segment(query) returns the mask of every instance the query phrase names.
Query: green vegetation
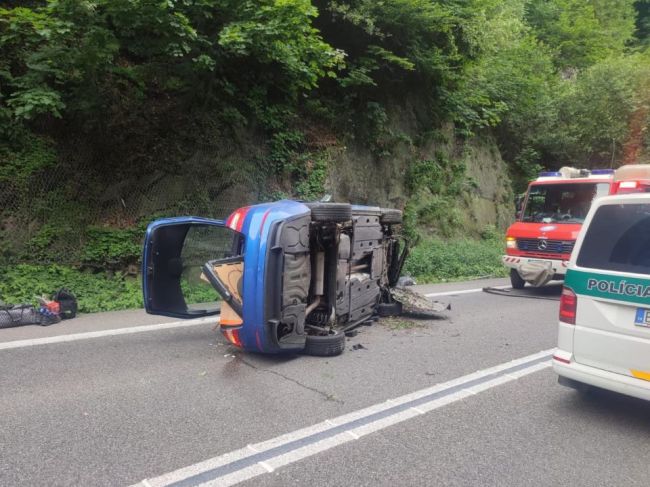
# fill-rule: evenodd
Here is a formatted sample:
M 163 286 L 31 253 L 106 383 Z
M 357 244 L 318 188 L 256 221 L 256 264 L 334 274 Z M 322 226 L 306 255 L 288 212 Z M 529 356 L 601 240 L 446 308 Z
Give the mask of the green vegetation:
M 405 272 L 414 277 L 418 283 L 449 281 L 484 277 L 507 276 L 506 268 L 502 264 L 500 259 L 503 252 L 503 239 L 494 232 L 488 231 L 480 240 L 458 239 L 445 240 L 437 239 L 429 239 L 422 242 L 412 250 L 405 267 Z
M 92 278 L 108 289 L 124 289 L 136 282 L 124 276 L 138 266 L 143 226 L 152 216 L 194 213 L 210 216 L 251 202 L 286 197 L 316 199 L 327 193 L 356 195 L 332 174 L 332 160 L 347 151 L 346 159 L 370 168 L 394 164 L 402 178 L 390 183 L 403 189 L 394 199 L 404 206 L 407 235 L 418 244 L 408 264 L 413 273 L 437 280 L 502 272 L 498 259 L 489 269 L 490 250 L 497 240 L 462 241 L 467 202 L 478 193 L 478 183 L 467 179 L 467 145 L 480 136 L 495 140 L 517 194 L 540 169 L 564 166 L 607 167 L 650 159 L 650 2 L 645 0 L 365 0 L 9 0 L 0 9 L 0 264 L 67 264 L 56 270 L 84 290 Z M 11 288 L 42 289 L 53 268 L 43 267 L 43 273 L 0 269 Z M 96 298 L 91 310 L 122 301 Z M 483 263 L 460 266 L 476 251 Z M 126 298 L 122 306 L 134 305 L 137 298 Z
M 33 303 L 36 296 L 44 295 L 49 296 L 56 290 L 64 286 L 72 290 L 78 299 L 79 311 L 83 313 L 134 308 L 142 307 L 142 293 L 139 279 L 118 273 L 111 275 L 107 273 L 85 273 L 69 267 L 57 265 L 33 265 L 23 264 L 0 269 L 0 299 L 7 303 Z
M 36 304 L 36 297 L 44 295 L 49 297 L 55 291 L 63 287 L 73 290 L 78 300 L 79 312 L 84 313 L 139 308 L 143 306 L 141 283 L 139 278 L 121 273 L 97 272 L 85 272 L 68 266 L 54 265 L 35 265 L 22 264 L 0 269 L 0 300 L 9 303 L 29 303 Z M 207 283 L 189 283 L 183 280 L 182 287 L 187 304 L 213 302 L 219 298 L 213 288 Z

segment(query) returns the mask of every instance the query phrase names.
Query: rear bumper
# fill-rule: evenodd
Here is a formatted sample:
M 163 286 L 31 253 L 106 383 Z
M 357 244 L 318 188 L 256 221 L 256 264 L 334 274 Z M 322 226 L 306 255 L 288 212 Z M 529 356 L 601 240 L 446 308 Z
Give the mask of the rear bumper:
M 582 383 L 634 397 L 646 400 L 650 400 L 650 381 L 635 378 L 572 362 L 567 364 L 554 358 L 552 364 L 554 371 L 561 376 Z M 558 354 L 562 358 L 568 354 L 561 352 Z
M 565 275 L 568 267 L 569 262 L 564 260 L 547 259 L 536 257 L 513 256 L 509 255 L 502 255 L 502 263 L 507 267 L 517 269 L 523 264 L 531 262 L 545 262 L 551 263 L 554 274 L 559 275 Z

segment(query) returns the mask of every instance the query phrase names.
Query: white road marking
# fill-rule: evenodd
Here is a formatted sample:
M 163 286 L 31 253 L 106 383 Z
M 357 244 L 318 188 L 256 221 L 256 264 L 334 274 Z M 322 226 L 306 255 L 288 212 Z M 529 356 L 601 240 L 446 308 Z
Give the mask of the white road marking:
M 452 291 L 447 291 L 443 292 L 423 294 L 427 297 L 447 296 L 463 294 L 467 294 L 481 292 L 483 291 L 483 288 L 475 288 L 473 289 L 460 290 Z M 489 286 L 493 289 L 508 289 L 512 287 L 508 285 L 502 286 Z
M 369 407 L 315 424 L 260 443 L 254 444 L 154 478 L 144 480 L 132 487 L 155 487 L 230 486 L 273 471 L 283 466 L 358 439 L 369 434 L 422 415 L 446 405 L 468 398 L 497 386 L 550 367 L 550 359 L 555 349 L 551 349 L 485 369 L 427 388 L 373 405 Z
M 0 342 L 0 350 L 22 348 L 41 345 L 70 342 L 81 340 L 145 332 L 202 325 L 208 323 L 219 323 L 219 316 L 208 317 L 157 324 L 121 328 L 71 334 L 40 338 L 9 341 L 10 342 Z M 426 297 L 448 296 L 480 292 L 484 288 L 477 288 L 475 289 L 450 291 L 425 294 Z M 511 286 L 494 286 L 495 289 L 506 289 Z
M 211 323 L 219 322 L 219 316 L 213 316 L 189 320 L 185 320 L 166 323 L 122 328 L 79 333 L 32 339 L 18 340 L 0 343 L 0 350 L 22 348 L 48 344 L 69 342 L 102 337 L 114 336 L 169 329 L 189 327 Z

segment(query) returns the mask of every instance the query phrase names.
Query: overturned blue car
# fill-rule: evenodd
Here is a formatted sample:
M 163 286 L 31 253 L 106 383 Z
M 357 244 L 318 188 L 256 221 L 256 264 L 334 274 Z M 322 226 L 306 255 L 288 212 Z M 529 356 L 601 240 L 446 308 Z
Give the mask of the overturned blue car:
M 392 298 L 390 290 L 396 285 L 408 250 L 407 242 L 397 233 L 403 218 L 400 210 L 340 203 L 308 203 L 284 200 L 237 209 L 224 221 L 193 217 L 170 218 L 153 221 L 147 229 L 143 253 L 143 292 L 147 313 L 183 318 L 193 318 L 220 314 L 219 325 L 222 333 L 231 344 L 244 350 L 265 353 L 303 353 L 320 356 L 339 355 L 345 349 L 345 332 L 377 315 L 398 315 L 402 306 Z

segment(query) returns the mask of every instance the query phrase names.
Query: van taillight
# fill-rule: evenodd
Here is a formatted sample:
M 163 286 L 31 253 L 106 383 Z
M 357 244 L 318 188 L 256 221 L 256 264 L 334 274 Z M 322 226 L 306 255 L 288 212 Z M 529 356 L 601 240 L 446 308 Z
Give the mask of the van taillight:
M 577 299 L 576 295 L 570 288 L 564 287 L 562 291 L 560 302 L 559 319 L 562 322 L 569 324 L 575 325 L 576 319 Z

